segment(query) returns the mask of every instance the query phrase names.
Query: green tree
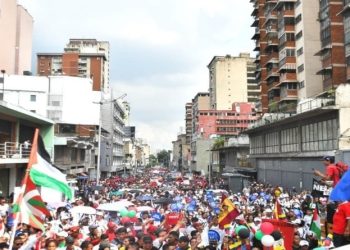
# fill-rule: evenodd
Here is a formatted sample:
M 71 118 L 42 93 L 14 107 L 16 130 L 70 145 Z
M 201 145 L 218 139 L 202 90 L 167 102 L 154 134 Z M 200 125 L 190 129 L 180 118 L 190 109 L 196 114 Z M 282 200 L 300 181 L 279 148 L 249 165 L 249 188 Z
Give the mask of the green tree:
M 161 150 L 161 151 L 157 153 L 158 164 L 159 163 L 161 163 L 163 166 L 168 167 L 170 162 L 170 157 L 171 151 L 169 150 Z
M 155 155 L 151 154 L 149 157 L 149 166 L 153 167 L 156 166 L 158 161 L 157 162 L 157 157 Z
M 213 150 L 218 149 L 224 147 L 225 141 L 226 140 L 222 137 L 217 137 L 219 138 L 216 138 L 213 144 L 212 148 Z

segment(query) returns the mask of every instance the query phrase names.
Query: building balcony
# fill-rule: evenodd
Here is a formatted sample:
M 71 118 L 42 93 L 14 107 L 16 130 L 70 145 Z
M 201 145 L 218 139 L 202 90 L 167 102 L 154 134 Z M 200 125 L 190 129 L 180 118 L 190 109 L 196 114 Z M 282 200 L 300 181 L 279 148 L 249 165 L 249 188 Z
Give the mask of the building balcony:
M 260 40 L 256 40 L 255 45 L 254 51 L 260 51 Z
M 288 100 L 296 100 L 297 98 L 297 90 L 295 89 L 287 89 L 282 87 L 280 91 L 280 99 L 281 101 Z
M 272 68 L 271 70 L 267 71 L 267 76 L 265 80 L 267 80 L 271 77 L 279 77 L 278 70 L 277 68 Z
M 10 142 L 6 142 L 4 143 L 0 143 L 0 164 L 10 164 L 23 163 L 27 163 L 30 155 L 31 146 L 23 143 Z
M 279 65 L 279 70 L 277 71 L 281 73 L 284 72 L 291 72 L 289 71 L 295 72 L 296 70 L 296 63 L 286 63 L 282 64 L 280 67 Z
M 256 58 L 254 62 L 255 63 L 256 63 L 260 62 L 261 58 L 259 52 L 256 56 Z
M 254 20 L 252 24 L 251 23 L 251 27 L 258 27 L 259 23 L 259 18 L 254 18 Z
M 257 27 L 255 28 L 255 32 L 252 38 L 250 39 L 255 40 L 260 38 L 260 29 L 261 28 Z
M 297 77 L 296 73 L 281 73 L 279 78 L 280 82 L 280 84 L 291 82 L 297 82 Z

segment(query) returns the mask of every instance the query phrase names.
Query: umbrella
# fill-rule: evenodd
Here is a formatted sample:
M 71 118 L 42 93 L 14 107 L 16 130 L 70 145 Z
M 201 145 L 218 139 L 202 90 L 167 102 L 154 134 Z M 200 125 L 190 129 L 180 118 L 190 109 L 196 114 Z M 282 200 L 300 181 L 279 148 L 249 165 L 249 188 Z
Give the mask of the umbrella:
M 167 204 L 171 203 L 174 203 L 174 201 L 170 198 L 163 197 L 158 199 L 157 199 L 152 202 L 156 204 L 160 204 L 169 203 Z
M 119 204 L 125 206 L 125 207 L 134 206 L 135 204 L 125 199 L 115 202 L 116 203 L 119 205 Z
M 77 206 L 75 207 L 74 207 L 69 211 L 73 214 L 85 214 L 92 215 L 96 214 L 96 209 L 92 208 L 94 207 L 84 206 Z
M 153 210 L 155 209 L 149 206 L 140 206 L 138 207 L 137 208 L 137 212 L 154 211 Z
M 117 211 L 126 210 L 126 206 L 124 206 L 118 202 L 114 202 L 116 203 L 110 203 L 100 204 L 97 208 L 98 210 L 109 211 Z
M 154 199 L 153 196 L 149 195 L 140 195 L 142 196 L 138 196 L 136 199 L 140 201 L 150 201 Z

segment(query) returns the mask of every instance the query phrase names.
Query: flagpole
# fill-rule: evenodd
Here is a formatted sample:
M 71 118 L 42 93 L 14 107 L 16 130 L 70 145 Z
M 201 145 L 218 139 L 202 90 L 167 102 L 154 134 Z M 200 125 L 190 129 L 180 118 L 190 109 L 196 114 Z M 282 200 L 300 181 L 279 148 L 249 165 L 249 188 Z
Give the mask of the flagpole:
M 22 201 L 26 186 L 27 180 L 29 178 L 30 166 L 33 164 L 31 164 L 34 158 L 36 158 L 35 152 L 36 150 L 39 131 L 40 130 L 36 128 L 35 131 L 32 146 L 29 160 L 27 166 L 24 178 L 23 177 L 22 183 L 21 190 L 17 199 L 17 201 L 13 201 L 13 205 L 16 203 L 20 204 Z M 14 224 L 12 228 L 12 231 L 10 239 L 9 249 L 12 249 L 13 247 L 15 235 L 18 226 L 19 220 L 19 215 L 18 212 L 15 216 Z

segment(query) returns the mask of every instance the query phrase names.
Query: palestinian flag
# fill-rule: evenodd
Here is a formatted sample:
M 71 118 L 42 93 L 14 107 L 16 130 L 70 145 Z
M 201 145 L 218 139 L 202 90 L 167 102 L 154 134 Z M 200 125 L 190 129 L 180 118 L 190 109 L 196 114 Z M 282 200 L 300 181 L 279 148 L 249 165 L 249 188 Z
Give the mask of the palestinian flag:
M 50 216 L 50 214 L 41 198 L 38 190 L 37 189 L 35 184 L 31 180 L 27 173 L 22 187 L 23 192 L 19 194 L 17 201 L 13 207 L 13 211 L 19 223 L 24 223 L 29 225 L 40 230 L 45 231 L 44 225 L 44 221 L 46 216 Z
M 45 149 L 44 144 L 42 139 L 39 134 L 38 130 L 36 130 L 32 147 L 31 158 L 28 167 L 30 171 L 29 173 L 31 180 L 32 178 L 33 183 L 39 186 L 50 188 L 60 192 L 64 194 L 68 199 L 72 199 L 72 191 L 68 184 L 66 180 L 66 176 L 50 163 L 50 157 L 48 153 Z
M 314 232 L 318 239 L 322 238 L 321 237 L 321 227 L 320 218 L 318 213 L 318 209 L 316 208 L 315 207 L 314 212 L 311 225 L 310 226 L 310 231 Z
M 277 198 L 276 200 L 273 213 L 273 218 L 276 219 L 285 219 L 286 217 L 286 216 L 283 211 L 282 207 L 279 201 L 278 200 Z
M 223 194 L 221 202 L 221 207 L 220 212 L 218 218 L 219 226 L 222 230 L 223 229 L 229 224 L 240 214 L 238 210 L 235 206 L 228 198 L 225 194 L 224 196 Z

